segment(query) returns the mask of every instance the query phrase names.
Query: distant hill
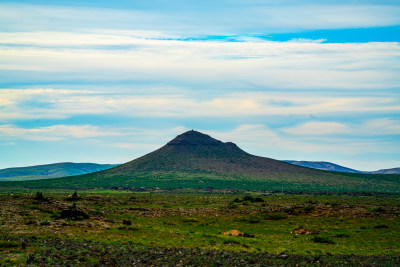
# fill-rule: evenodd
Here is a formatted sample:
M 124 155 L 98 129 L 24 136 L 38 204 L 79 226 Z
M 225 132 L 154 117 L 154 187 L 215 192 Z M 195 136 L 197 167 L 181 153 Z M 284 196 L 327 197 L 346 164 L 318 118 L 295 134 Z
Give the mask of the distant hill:
M 329 171 L 341 172 L 358 173 L 363 173 L 363 172 L 345 167 L 333 163 L 321 161 L 302 161 L 288 160 L 284 160 L 285 162 L 296 165 L 311 168 Z
M 188 131 L 178 136 L 159 149 L 139 158 L 116 167 L 98 172 L 76 176 L 53 179 L 19 182 L 0 182 L 0 186 L 18 186 L 34 188 L 69 188 L 73 189 L 86 188 L 116 187 L 185 188 L 227 188 L 269 190 L 314 191 L 359 191 L 400 192 L 400 175 L 393 175 L 346 173 L 331 172 L 303 167 L 268 158 L 251 155 L 239 148 L 236 144 L 229 142 L 224 143 L 209 136 L 196 131 Z
M 21 167 L 2 169 L 0 171 L 0 181 L 16 181 L 33 180 L 54 178 L 61 177 L 77 175 L 95 172 L 111 168 L 118 165 L 105 164 L 83 163 L 76 163 L 66 162 L 64 163 L 58 163 L 25 167 Z
M 400 168 L 393 168 L 389 169 L 383 169 L 376 171 L 371 172 L 371 173 L 376 174 L 400 174 Z
M 341 166 L 333 163 L 328 162 L 310 161 L 302 161 L 288 160 L 284 160 L 284 162 L 300 166 L 317 169 L 322 170 L 340 172 L 356 173 L 373 174 L 400 174 L 400 168 L 383 169 L 376 171 L 360 171 Z

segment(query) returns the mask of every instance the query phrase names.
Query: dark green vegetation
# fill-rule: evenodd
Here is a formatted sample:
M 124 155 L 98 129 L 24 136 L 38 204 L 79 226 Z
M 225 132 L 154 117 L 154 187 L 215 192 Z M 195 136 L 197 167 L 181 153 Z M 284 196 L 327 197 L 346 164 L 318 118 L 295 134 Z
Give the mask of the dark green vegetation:
M 0 194 L 0 265 L 23 265 L 27 263 L 35 265 L 82 265 L 127 265 L 131 264 L 148 265 L 179 265 L 218 265 L 231 266 L 300 264 L 305 265 L 368 265 L 393 266 L 398 264 L 400 259 L 400 196 L 384 194 L 379 196 L 359 197 L 344 195 L 261 195 L 257 193 L 224 194 L 204 193 L 183 190 L 172 192 L 111 193 L 89 192 L 78 192 L 76 201 L 71 201 L 73 190 L 69 193 L 43 193 L 43 200 L 36 200 L 36 193 L 12 194 Z M 61 219 L 63 210 L 72 210 L 74 202 L 78 211 L 90 216 L 87 220 L 82 217 Z M 238 230 L 243 236 L 223 234 L 232 230 Z
M 95 172 L 111 168 L 118 165 L 103 164 L 85 163 L 75 163 L 67 162 L 65 163 L 57 163 L 53 164 L 41 165 L 26 167 L 9 168 L 0 170 L 0 181 L 17 181 L 32 180 L 53 178 L 83 174 Z
M 1 182 L 0 187 L 53 188 L 73 188 L 71 189 L 116 187 L 137 188 L 143 187 L 150 188 L 205 188 L 209 187 L 218 188 L 234 188 L 250 190 L 320 191 L 341 192 L 388 192 L 395 193 L 400 192 L 400 175 L 373 175 L 330 172 L 302 167 L 271 159 L 248 154 L 232 143 L 224 143 L 204 134 L 194 131 L 190 131 L 178 136 L 161 148 L 140 158 L 110 169 L 90 174 L 54 179 L 19 182 Z

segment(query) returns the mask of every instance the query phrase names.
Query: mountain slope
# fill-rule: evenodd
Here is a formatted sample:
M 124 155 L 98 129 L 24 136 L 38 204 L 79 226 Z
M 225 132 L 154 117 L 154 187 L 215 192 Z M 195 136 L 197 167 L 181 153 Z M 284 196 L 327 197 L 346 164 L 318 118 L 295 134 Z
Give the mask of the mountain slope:
M 302 161 L 288 160 L 284 160 L 284 162 L 285 162 L 296 165 L 311 168 L 318 169 L 322 170 L 340 172 L 359 173 L 363 173 L 363 172 L 352 169 L 338 165 L 333 163 L 321 161 Z
M 247 153 L 231 142 L 224 143 L 209 136 L 195 131 L 190 131 L 178 136 L 161 148 L 140 158 L 124 164 L 106 172 L 108 174 L 123 174 L 141 172 L 188 172 L 213 173 L 235 175 L 241 175 L 257 177 L 272 176 L 279 176 L 284 174 L 317 173 L 315 170 L 303 168 L 272 159 L 255 156 Z
M 66 162 L 64 163 L 56 163 L 52 164 L 40 165 L 25 167 L 21 167 L 2 169 L 0 171 L 0 181 L 16 181 L 29 180 L 46 179 L 53 178 L 83 174 L 95 172 L 107 169 L 117 166 L 117 165 L 106 164 L 84 163 L 76 163 Z
M 195 131 L 189 131 L 178 136 L 159 149 L 139 158 L 111 169 L 84 175 L 39 181 L 13 183 L 1 182 L 0 186 L 15 186 L 60 188 L 115 187 L 113 186 L 175 188 L 179 187 L 190 188 L 203 188 L 207 187 L 273 190 L 292 190 L 323 191 L 371 191 L 400 192 L 400 175 L 378 175 L 352 174 L 329 172 L 298 166 L 273 159 L 255 156 L 247 153 L 231 142 L 224 143 L 209 136 Z
M 400 174 L 400 168 L 393 168 L 389 169 L 383 169 L 376 171 L 371 172 L 371 173 L 376 174 Z

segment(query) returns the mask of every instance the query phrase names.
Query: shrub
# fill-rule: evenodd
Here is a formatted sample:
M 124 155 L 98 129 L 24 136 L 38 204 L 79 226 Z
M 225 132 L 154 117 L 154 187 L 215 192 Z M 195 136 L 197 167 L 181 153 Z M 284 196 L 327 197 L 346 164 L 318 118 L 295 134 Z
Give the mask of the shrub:
M 61 215 L 61 212 L 56 212 L 58 213 L 55 213 L 50 216 L 52 219 L 57 219 L 55 220 L 60 219 Z
M 287 217 L 286 215 L 277 213 L 272 213 L 274 214 L 265 214 L 264 217 L 265 220 L 279 220 L 286 219 Z
M 307 206 L 303 208 L 305 212 L 307 212 L 308 213 L 313 211 L 314 209 L 315 211 L 315 207 L 313 206 Z
M 227 208 L 231 209 L 235 209 L 238 208 L 237 204 L 236 204 L 232 202 L 230 202 L 227 207 Z
M 250 219 L 249 217 L 248 222 L 253 224 L 261 222 L 260 221 L 258 218 L 254 217 L 251 218 Z
M 373 212 L 379 212 L 379 213 L 387 211 L 384 209 L 386 208 L 380 207 L 372 209 Z
M 286 213 L 291 214 L 295 212 L 295 209 L 291 208 L 285 208 L 283 211 Z
M 253 197 L 249 196 L 245 196 L 244 198 L 243 196 L 243 201 L 252 201 L 255 199 Z
M 19 247 L 20 245 L 20 243 L 15 241 L 6 241 L 0 240 L 0 248 L 12 248 Z
M 390 228 L 388 226 L 384 224 L 382 224 L 374 226 L 374 229 L 385 229 Z
M 251 202 L 264 202 L 264 200 L 262 198 L 258 197 L 254 198 L 253 197 L 253 201 L 252 199 Z
M 347 234 L 340 233 L 335 236 L 341 238 L 348 237 L 350 236 Z
M 132 225 L 132 222 L 130 220 L 126 220 L 124 219 L 122 223 L 125 225 Z
M 331 239 L 327 237 L 318 236 L 314 236 L 312 239 L 312 241 L 316 243 L 331 244 L 335 244 L 335 242 Z
M 224 240 L 223 243 L 224 245 L 239 244 L 241 243 L 237 240 L 233 239 L 226 239 L 228 240 Z
M 198 219 L 194 218 L 186 218 L 182 219 L 182 222 L 189 223 L 196 222 L 200 222 Z
M 48 221 L 43 221 L 39 224 L 42 226 L 45 226 L 50 225 L 50 222 Z
M 132 227 L 127 227 L 126 230 L 133 231 L 139 231 L 140 229 L 141 228 L 134 227 L 130 226 Z

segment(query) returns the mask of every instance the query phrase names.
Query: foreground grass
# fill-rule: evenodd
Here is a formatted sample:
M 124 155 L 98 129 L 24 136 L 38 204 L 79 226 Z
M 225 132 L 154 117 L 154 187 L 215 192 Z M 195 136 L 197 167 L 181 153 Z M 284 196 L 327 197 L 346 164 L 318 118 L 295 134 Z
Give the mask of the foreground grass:
M 70 206 L 74 203 L 67 200 L 68 193 L 45 193 L 50 201 L 36 201 L 32 193 L 0 194 L 0 250 L 2 254 L 0 265 L 24 264 L 27 260 L 34 264 L 60 264 L 60 260 L 72 263 L 107 264 L 107 260 L 114 259 L 116 264 L 149 263 L 161 264 L 165 262 L 173 262 L 185 259 L 186 264 L 199 264 L 203 261 L 220 261 L 223 265 L 257 263 L 270 265 L 293 261 L 295 263 L 320 261 L 343 263 L 360 262 L 381 264 L 398 262 L 400 254 L 400 197 L 395 195 L 384 195 L 377 197 L 310 195 L 275 195 L 261 196 L 257 193 L 247 194 L 206 194 L 194 193 L 188 194 L 166 193 L 116 193 L 103 191 L 80 193 L 81 199 L 76 201 L 77 207 L 89 215 L 91 219 L 81 220 L 60 219 L 61 210 Z M 309 229 L 313 234 L 307 235 L 290 233 L 297 228 Z M 238 230 L 248 236 L 231 236 L 222 234 L 230 230 Z M 131 260 L 127 255 L 135 255 Z

